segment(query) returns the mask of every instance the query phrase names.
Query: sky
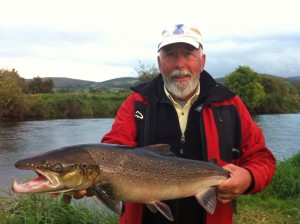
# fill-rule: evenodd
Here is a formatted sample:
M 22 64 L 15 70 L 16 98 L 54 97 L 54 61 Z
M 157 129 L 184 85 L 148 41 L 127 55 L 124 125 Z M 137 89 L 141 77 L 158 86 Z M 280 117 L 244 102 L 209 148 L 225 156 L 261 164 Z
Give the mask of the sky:
M 0 0 L 0 69 L 16 69 L 21 77 L 25 78 L 42 77 L 65 77 L 99 82 L 120 77 L 137 77 L 135 70 L 140 62 L 145 65 L 157 65 L 157 46 L 160 41 L 162 30 L 166 27 L 177 24 L 185 24 L 198 27 L 202 34 L 206 59 L 205 69 L 215 78 L 223 77 L 232 72 L 239 66 L 248 66 L 257 72 L 270 74 L 283 77 L 300 76 L 300 0 L 169 0 Z

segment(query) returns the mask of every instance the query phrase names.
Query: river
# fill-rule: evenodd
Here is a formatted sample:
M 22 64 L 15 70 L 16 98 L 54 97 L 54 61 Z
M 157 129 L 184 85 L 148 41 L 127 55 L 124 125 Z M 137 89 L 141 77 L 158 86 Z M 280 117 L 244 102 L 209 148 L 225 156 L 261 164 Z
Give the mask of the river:
M 14 178 L 21 179 L 25 176 L 29 177 L 35 174 L 31 171 L 27 171 L 17 170 L 14 166 L 14 162 L 19 159 L 66 145 L 88 143 L 95 143 L 99 142 L 103 135 L 110 130 L 113 119 L 104 118 L 106 119 L 82 119 L 66 120 L 26 121 L 22 122 L 6 121 L 0 121 L 0 189 L 6 189 L 10 187 Z M 289 157 L 300 150 L 298 143 L 300 139 L 300 114 L 286 114 L 282 115 L 261 115 L 255 116 L 255 120 L 264 132 L 267 146 L 272 150 L 278 160 L 281 160 Z

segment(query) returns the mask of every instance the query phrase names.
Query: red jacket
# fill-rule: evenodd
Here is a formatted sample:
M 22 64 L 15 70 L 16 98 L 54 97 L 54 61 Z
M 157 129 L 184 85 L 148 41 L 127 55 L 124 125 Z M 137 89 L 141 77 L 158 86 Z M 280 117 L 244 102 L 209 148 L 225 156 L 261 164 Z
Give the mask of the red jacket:
M 275 170 L 275 159 L 273 155 L 265 145 L 264 137 L 261 130 L 252 119 L 241 99 L 225 87 L 215 82 L 208 73 L 204 71 L 201 75 L 200 79 L 202 100 L 195 110 L 199 110 L 203 121 L 202 127 L 205 134 L 200 136 L 204 139 L 205 145 L 203 150 L 206 160 L 217 159 L 219 167 L 231 163 L 240 166 L 249 170 L 253 178 L 252 185 L 248 193 L 253 193 L 261 191 L 268 185 L 271 180 Z M 146 110 L 151 108 L 150 102 L 155 101 L 153 98 L 157 98 L 157 92 L 152 89 L 163 84 L 160 76 L 148 84 L 144 84 L 141 86 L 133 89 L 134 91 L 121 106 L 113 123 L 111 131 L 103 137 L 102 142 L 107 143 L 121 144 L 131 146 L 141 146 L 140 141 L 144 145 L 151 144 L 151 139 L 145 140 L 141 138 L 139 125 L 137 123 L 137 117 L 145 116 L 149 112 L 142 113 L 137 108 L 139 104 L 145 106 Z M 143 208 L 141 204 L 129 203 L 125 203 L 125 211 L 120 218 L 120 224 L 141 224 Z M 232 211 L 229 204 L 224 204 L 218 201 L 214 215 L 207 214 L 206 219 L 206 223 L 216 224 L 219 223 L 232 223 Z M 233 142 L 238 141 L 237 146 L 230 146 L 230 155 L 222 149 L 228 143 L 224 143 L 228 137 L 229 130 L 222 131 L 221 125 L 227 121 L 228 108 L 233 111 L 234 122 L 238 125 L 228 124 L 238 127 L 238 135 L 233 135 Z

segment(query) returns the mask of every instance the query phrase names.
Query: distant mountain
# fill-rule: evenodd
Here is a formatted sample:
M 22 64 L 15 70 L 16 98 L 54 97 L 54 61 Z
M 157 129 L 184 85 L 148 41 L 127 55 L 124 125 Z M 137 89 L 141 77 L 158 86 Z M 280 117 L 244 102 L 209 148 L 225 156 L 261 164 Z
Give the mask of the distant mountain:
M 75 79 L 69 78 L 51 77 L 41 78 L 44 79 L 52 79 L 54 83 L 54 87 L 55 91 L 72 91 L 76 90 L 97 91 L 104 91 L 111 90 L 109 91 L 120 90 L 127 90 L 132 86 L 136 85 L 140 82 L 138 78 L 131 77 L 127 77 L 117 78 L 101 82 L 97 82 Z M 287 82 L 293 83 L 294 82 L 300 81 L 300 76 L 295 77 L 291 77 L 285 78 L 271 75 L 263 74 L 275 78 L 283 79 Z M 224 77 L 220 77 L 222 78 L 216 78 L 216 81 L 223 84 L 224 82 Z
M 286 79 L 292 82 L 295 82 L 300 81 L 300 76 L 295 76 L 297 77 L 289 77 Z
M 98 82 L 82 80 L 69 78 L 51 77 L 42 78 L 43 80 L 48 79 L 52 79 L 54 83 L 54 87 L 55 91 L 68 91 L 81 90 L 94 91 L 115 90 L 123 90 L 128 89 L 132 86 L 137 84 L 140 82 L 138 78 L 131 77 L 127 77 L 117 78 L 101 82 Z

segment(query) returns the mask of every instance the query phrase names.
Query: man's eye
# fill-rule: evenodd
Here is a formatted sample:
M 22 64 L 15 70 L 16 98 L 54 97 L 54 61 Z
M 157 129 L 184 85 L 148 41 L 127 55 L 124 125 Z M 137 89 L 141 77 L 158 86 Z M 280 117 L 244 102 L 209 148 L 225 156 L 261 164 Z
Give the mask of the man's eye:
M 188 56 L 192 55 L 192 52 L 188 51 L 183 53 L 185 57 L 190 57 Z

